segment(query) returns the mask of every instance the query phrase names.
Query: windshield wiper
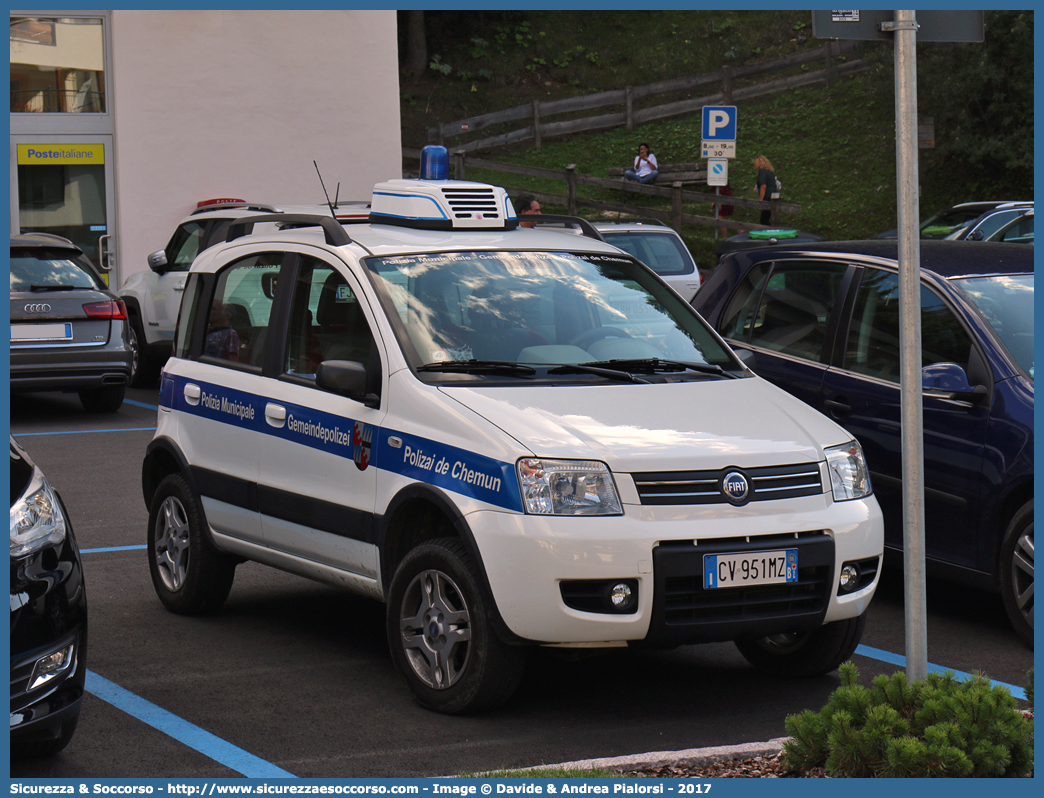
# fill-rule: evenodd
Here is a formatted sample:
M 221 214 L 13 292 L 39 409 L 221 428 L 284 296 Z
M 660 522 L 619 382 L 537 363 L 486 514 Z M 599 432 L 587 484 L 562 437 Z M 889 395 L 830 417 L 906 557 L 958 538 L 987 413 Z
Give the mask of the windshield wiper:
M 630 372 L 586 363 L 578 364 L 565 364 L 549 369 L 547 374 L 561 374 L 582 373 L 591 374 L 621 381 L 647 384 L 651 381 L 636 376 Z
M 584 364 L 591 366 L 609 367 L 629 372 L 647 372 L 651 373 L 669 371 L 681 371 L 690 370 L 732 378 L 737 378 L 736 374 L 728 371 L 716 364 L 666 360 L 658 358 L 645 358 L 641 359 L 617 359 Z
M 472 359 L 464 361 L 449 361 L 433 362 L 417 367 L 417 371 L 426 372 L 437 372 L 483 374 L 496 374 L 512 376 L 532 376 L 536 374 L 536 368 L 508 361 L 499 361 Z

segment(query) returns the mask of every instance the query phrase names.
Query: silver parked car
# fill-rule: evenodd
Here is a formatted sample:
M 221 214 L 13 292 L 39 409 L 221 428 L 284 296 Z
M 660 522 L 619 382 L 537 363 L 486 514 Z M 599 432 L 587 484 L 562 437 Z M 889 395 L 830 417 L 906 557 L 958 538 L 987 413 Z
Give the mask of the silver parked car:
M 126 306 L 108 287 L 80 248 L 67 239 L 46 232 L 11 235 L 10 276 L 11 301 L 10 310 L 11 347 L 10 352 L 11 392 L 46 391 L 78 392 L 83 408 L 90 412 L 114 412 L 121 406 L 130 377 L 132 353 L 127 340 Z

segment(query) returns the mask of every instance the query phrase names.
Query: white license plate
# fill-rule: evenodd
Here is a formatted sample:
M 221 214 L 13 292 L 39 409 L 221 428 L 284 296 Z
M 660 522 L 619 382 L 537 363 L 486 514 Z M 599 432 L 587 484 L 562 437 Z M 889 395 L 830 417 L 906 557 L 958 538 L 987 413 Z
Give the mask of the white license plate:
M 709 589 L 788 583 L 798 581 L 798 551 L 794 549 L 784 550 L 704 555 L 704 588 Z
M 41 324 L 11 324 L 11 341 L 54 341 L 73 340 L 72 323 Z

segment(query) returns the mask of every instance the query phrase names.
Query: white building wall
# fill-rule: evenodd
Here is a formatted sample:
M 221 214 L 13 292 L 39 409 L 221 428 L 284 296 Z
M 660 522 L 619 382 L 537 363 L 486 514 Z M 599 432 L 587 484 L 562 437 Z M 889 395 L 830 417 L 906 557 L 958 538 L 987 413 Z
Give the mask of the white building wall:
M 121 279 L 147 268 L 146 255 L 165 246 L 177 223 L 203 198 L 232 197 L 273 204 L 312 204 L 325 199 L 313 161 L 317 162 L 332 199 L 339 182 L 341 199 L 369 199 L 374 183 L 402 175 L 395 10 L 215 10 L 112 10 L 113 63 L 109 94 L 113 99 L 115 128 L 118 271 Z

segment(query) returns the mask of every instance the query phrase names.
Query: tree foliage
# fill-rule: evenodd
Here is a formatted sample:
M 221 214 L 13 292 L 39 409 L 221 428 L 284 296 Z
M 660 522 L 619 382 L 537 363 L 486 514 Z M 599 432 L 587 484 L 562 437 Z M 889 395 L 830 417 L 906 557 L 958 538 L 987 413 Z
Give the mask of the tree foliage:
M 1032 10 L 985 11 L 985 41 L 981 43 L 919 43 L 917 60 L 919 113 L 934 117 L 936 144 L 933 160 L 943 169 L 960 170 L 960 174 L 951 174 L 949 178 L 986 192 L 993 184 L 1020 185 L 1027 199 L 1033 195 L 1034 111 L 1034 51 Z

